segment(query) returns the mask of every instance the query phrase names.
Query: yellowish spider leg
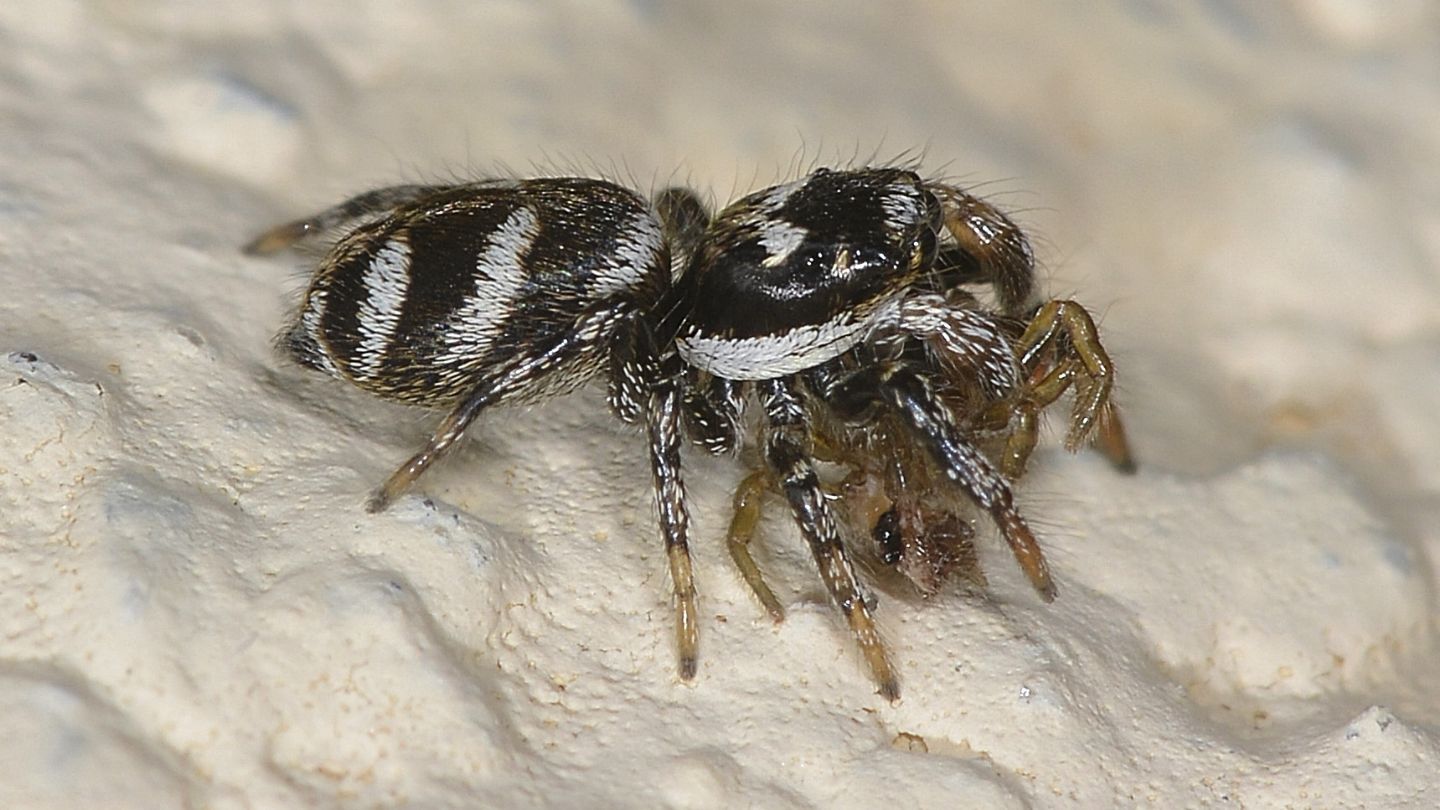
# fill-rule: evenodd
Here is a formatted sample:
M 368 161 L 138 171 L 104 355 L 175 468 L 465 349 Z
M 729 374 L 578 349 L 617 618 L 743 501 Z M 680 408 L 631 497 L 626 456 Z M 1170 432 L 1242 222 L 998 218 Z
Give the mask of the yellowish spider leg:
M 1068 450 L 1074 451 L 1093 438 L 1107 458 L 1122 470 L 1134 469 L 1134 463 L 1122 425 L 1107 414 L 1112 414 L 1110 399 L 1114 376 L 1114 365 L 1099 339 L 1093 319 L 1083 306 L 1071 300 L 1052 300 L 1043 305 L 1034 317 L 1017 344 L 1017 352 L 1023 369 L 1036 369 L 1042 354 L 1051 348 L 1064 353 L 1062 359 L 1026 393 L 1026 399 L 1032 400 L 1039 410 L 1053 402 L 1070 387 L 1075 387 L 1075 400 L 1065 441 Z M 1058 346 L 1063 333 L 1067 346 Z
M 727 544 L 733 560 L 747 583 L 775 622 L 780 623 L 784 618 L 784 611 L 778 599 L 766 583 L 749 550 L 761 513 L 761 503 L 774 481 L 766 471 L 756 471 L 745 477 L 735 491 L 733 503 L 734 510 L 727 536 Z

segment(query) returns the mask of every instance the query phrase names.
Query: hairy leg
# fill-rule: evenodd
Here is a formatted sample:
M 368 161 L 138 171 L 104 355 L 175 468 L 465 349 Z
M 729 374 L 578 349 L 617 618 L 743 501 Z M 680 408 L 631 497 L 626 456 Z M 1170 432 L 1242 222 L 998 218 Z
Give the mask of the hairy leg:
M 687 432 L 692 442 L 704 448 L 713 455 L 723 455 L 734 451 L 739 444 L 743 409 L 743 385 L 739 382 L 717 377 L 692 368 L 688 371 L 684 397 L 684 409 Z
M 899 686 L 853 567 L 844 548 L 836 521 L 812 462 L 810 433 L 798 385 L 791 379 L 768 380 L 760 384 L 769 430 L 764 451 L 766 462 L 787 498 L 793 515 L 812 553 L 831 598 L 842 611 L 879 687 L 880 694 L 890 700 L 898 699 Z
M 946 228 L 962 251 L 943 251 L 942 255 L 951 261 L 957 259 L 974 263 L 975 267 L 961 267 L 962 271 L 971 271 L 994 286 L 1002 312 L 1011 316 L 1019 315 L 1029 302 L 1034 289 L 1034 265 L 1033 254 L 1027 239 L 1019 227 L 994 206 L 953 186 L 933 185 L 928 188 L 941 201 Z
M 393 186 L 365 192 L 309 217 L 278 225 L 264 232 L 243 247 L 244 252 L 251 255 L 269 255 L 324 234 L 334 228 L 368 215 L 385 211 L 448 188 L 444 186 L 414 184 Z
M 681 405 L 679 392 L 672 386 L 665 386 L 652 394 L 646 418 L 657 510 L 671 575 L 675 603 L 676 635 L 680 678 L 689 681 L 695 676 L 698 663 L 698 615 L 689 546 L 689 515 L 683 481 L 680 451 L 682 443 Z
M 769 489 L 775 484 L 772 477 L 767 470 L 758 470 L 747 475 L 736 489 L 733 500 L 733 515 L 727 534 L 727 546 L 736 565 L 745 580 L 772 618 L 777 623 L 784 620 L 784 611 L 778 599 L 766 583 L 749 550 L 762 513 L 762 502 Z
M 948 407 L 940 400 L 926 381 L 912 371 L 898 364 L 890 367 L 881 388 L 882 393 L 898 415 L 928 447 L 941 471 L 980 507 L 991 515 L 1021 567 L 1037 591 L 1048 602 L 1055 598 L 1056 588 L 1041 550 L 1030 528 L 1016 507 L 1010 485 L 999 469 L 972 443 L 961 434 Z
M 643 418 L 646 428 L 657 514 L 671 576 L 674 601 L 679 674 L 683 680 L 692 680 L 698 667 L 698 612 L 689 545 L 689 517 L 681 458 L 683 405 L 677 356 L 661 357 L 648 322 L 637 316 L 622 324 L 616 334 L 610 369 L 609 399 L 612 410 L 622 420 L 630 423 Z
M 1101 343 L 1093 320 L 1083 306 L 1071 300 L 1051 300 L 1039 309 L 1016 344 L 1019 362 L 1032 375 L 1015 409 L 1018 419 L 1005 453 L 1006 474 L 1014 477 L 1022 473 L 1030 452 L 1034 448 L 1039 413 L 1070 389 L 1076 390 L 1065 441 L 1066 447 L 1073 452 L 1090 441 L 1120 470 L 1133 473 L 1135 465 L 1122 424 L 1110 401 L 1114 375 L 1114 365 Z
M 615 316 L 613 312 L 603 310 L 592 313 L 582 320 L 572 332 L 539 354 L 523 357 L 460 401 L 437 427 L 424 447 L 394 471 L 371 496 L 366 505 L 367 511 L 374 513 L 382 511 L 409 488 L 419 476 L 450 452 L 472 422 L 485 409 L 523 391 L 547 376 L 558 366 L 573 358 L 593 341 L 597 331 L 608 329 Z

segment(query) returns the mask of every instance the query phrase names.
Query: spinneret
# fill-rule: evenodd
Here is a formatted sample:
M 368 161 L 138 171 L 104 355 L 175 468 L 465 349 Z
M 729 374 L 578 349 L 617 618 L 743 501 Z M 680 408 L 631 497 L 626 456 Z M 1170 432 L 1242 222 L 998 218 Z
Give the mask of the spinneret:
M 279 346 L 295 360 L 387 399 L 449 410 L 427 443 L 371 496 L 370 511 L 382 510 L 453 446 L 478 415 L 495 404 L 561 394 L 603 373 L 616 417 L 645 425 L 657 510 L 674 590 L 680 675 L 693 678 L 698 663 L 698 614 L 681 454 L 687 440 L 717 455 L 751 447 L 761 461 L 737 490 L 727 543 L 741 573 L 774 619 L 785 611 L 749 553 L 767 492 L 782 494 L 828 589 L 854 634 L 882 696 L 898 698 L 898 678 L 873 620 L 874 603 L 856 574 L 848 543 L 861 536 L 928 595 L 957 569 L 979 582 L 966 503 L 989 517 L 1042 597 L 1053 600 L 1057 590 L 1036 538 L 1016 506 L 1011 487 L 1034 449 L 1040 413 L 1068 391 L 1076 391 L 1065 443 L 1072 451 L 1094 439 L 1119 469 L 1134 469 L 1122 428 L 1109 403 L 1114 368 L 1085 309 L 1073 301 L 1035 302 L 1033 258 L 1023 232 L 997 209 L 959 189 L 899 168 L 828 169 L 745 196 L 713 216 L 689 189 L 663 189 L 651 202 L 611 182 L 578 178 L 398 186 L 365 193 L 309 218 L 275 227 L 246 248 L 264 254 L 338 231 Z M 846 481 L 828 484 L 817 472 L 820 460 L 850 468 Z M 743 418 L 749 402 L 759 419 Z

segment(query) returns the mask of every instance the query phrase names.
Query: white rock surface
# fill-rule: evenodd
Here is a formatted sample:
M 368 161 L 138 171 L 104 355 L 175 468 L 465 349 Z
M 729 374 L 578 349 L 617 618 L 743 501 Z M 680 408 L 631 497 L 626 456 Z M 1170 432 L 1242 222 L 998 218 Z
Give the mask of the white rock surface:
M 146 4 L 21 0 L 0 5 L 0 730 L 0 807 L 1199 807 L 1431 808 L 1440 794 L 1435 557 L 1440 535 L 1440 10 L 1428 2 L 1005 4 L 596 4 L 342 3 Z M 1038 234 L 1051 290 L 1095 304 L 1123 375 L 1122 400 L 1143 467 L 1133 479 L 1047 445 L 1037 456 L 1023 494 L 1062 587 L 1053 606 L 1037 601 L 994 536 L 981 533 L 988 593 L 952 589 L 929 601 L 885 592 L 879 618 L 904 677 L 902 702 L 879 699 L 784 516 L 768 521 L 762 560 L 789 606 L 789 620 L 773 627 L 736 577 L 719 541 L 740 463 L 691 456 L 704 657 L 693 687 L 675 680 L 667 576 L 653 521 L 642 441 L 606 417 L 599 391 L 486 418 L 463 451 L 387 514 L 365 515 L 362 496 L 418 444 L 434 417 L 388 405 L 284 365 L 268 346 L 303 275 L 303 261 L 253 261 L 236 248 L 259 229 L 378 183 L 547 165 L 602 172 L 648 189 L 679 179 L 725 200 L 808 167 L 915 147 L 928 165 L 992 194 Z

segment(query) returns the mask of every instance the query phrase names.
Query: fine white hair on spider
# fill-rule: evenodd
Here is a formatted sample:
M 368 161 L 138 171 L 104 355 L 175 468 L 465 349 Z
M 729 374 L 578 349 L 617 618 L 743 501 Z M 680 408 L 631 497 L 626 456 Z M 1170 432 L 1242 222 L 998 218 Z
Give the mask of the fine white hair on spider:
M 749 553 L 766 494 L 782 495 L 884 698 L 897 699 L 900 683 L 873 620 L 875 601 L 862 585 L 845 538 L 871 537 L 880 558 L 930 594 L 954 571 L 974 567 L 969 509 L 988 515 L 1040 596 L 1051 601 L 1057 591 L 1039 545 L 1011 492 L 1035 445 L 1040 413 L 1069 391 L 1074 393 L 1065 444 L 1073 451 L 1092 441 L 1120 470 L 1134 469 L 1123 431 L 1109 400 L 1114 371 L 1088 312 L 1075 301 L 1038 298 L 1030 242 L 996 207 L 947 182 L 926 179 L 911 167 L 825 168 L 744 196 L 713 214 L 694 192 L 667 187 L 648 199 L 614 182 L 576 177 L 393 186 L 366 192 L 310 217 L 275 227 L 249 243 L 247 252 L 265 255 L 336 233 L 278 345 L 291 359 L 381 397 L 447 412 L 428 441 L 370 496 L 369 511 L 382 511 L 453 447 L 480 413 L 497 404 L 548 398 L 603 376 L 616 417 L 645 427 L 659 521 L 674 590 L 680 677 L 689 681 L 697 670 L 699 614 L 689 551 L 690 525 L 680 452 L 687 441 L 718 455 L 751 446 L 760 460 L 737 490 L 726 543 L 738 568 L 767 611 L 778 620 L 785 612 Z M 816 461 L 842 464 L 851 474 L 838 484 L 821 480 Z M 759 407 L 759 420 L 743 419 L 746 406 Z

